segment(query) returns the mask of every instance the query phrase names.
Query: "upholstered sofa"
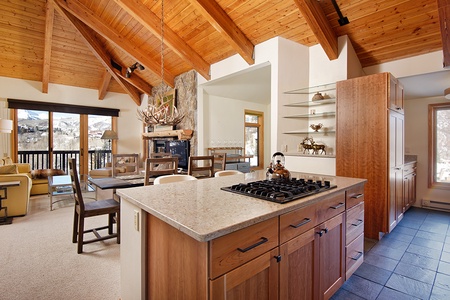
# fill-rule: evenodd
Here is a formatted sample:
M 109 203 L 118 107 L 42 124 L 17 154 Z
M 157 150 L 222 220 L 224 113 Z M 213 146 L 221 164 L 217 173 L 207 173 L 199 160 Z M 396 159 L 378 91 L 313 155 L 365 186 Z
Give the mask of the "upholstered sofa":
M 36 170 L 32 170 L 31 172 L 32 186 L 31 191 L 31 195 L 35 195 L 46 194 L 48 193 L 48 176 L 53 175 L 51 176 L 60 175 L 65 175 L 65 171 L 58 169 L 40 169 Z
M 4 160 L 0 158 L 0 182 L 19 181 L 20 185 L 7 188 L 7 199 L 2 200 L 2 206 L 7 207 L 8 215 L 9 217 L 18 216 L 22 216 L 27 214 L 29 207 L 30 193 L 32 185 L 32 181 L 30 177 L 30 164 L 12 164 L 4 165 Z M 4 216 L 4 209 L 0 212 L 2 217 Z M 3 192 L 1 196 L 4 196 Z
M 62 170 L 58 169 L 45 169 L 31 170 L 30 165 L 25 163 L 24 164 L 18 163 L 13 163 L 10 157 L 3 157 L 0 161 L 0 166 L 13 165 L 17 165 L 19 168 L 19 173 L 23 173 L 28 175 L 32 180 L 32 184 L 30 194 L 31 196 L 36 195 L 48 194 L 48 176 L 53 175 L 63 175 L 66 173 Z

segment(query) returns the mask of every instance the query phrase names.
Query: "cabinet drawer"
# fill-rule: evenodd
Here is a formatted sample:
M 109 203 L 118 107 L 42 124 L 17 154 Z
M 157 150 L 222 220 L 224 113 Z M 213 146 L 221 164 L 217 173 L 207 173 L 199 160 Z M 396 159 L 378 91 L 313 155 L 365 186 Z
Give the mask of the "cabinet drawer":
M 347 211 L 346 222 L 346 243 L 347 245 L 351 242 L 357 237 L 364 232 L 364 203 L 361 203 L 356 206 L 353 207 Z
M 329 197 L 329 198 L 321 201 L 317 203 L 317 207 L 316 211 L 317 217 L 317 224 L 321 223 L 345 211 L 345 192 L 343 191 Z
M 364 184 L 360 184 L 347 190 L 346 193 L 346 208 L 348 209 L 362 202 L 364 202 Z
M 272 218 L 272 219 L 259 223 L 213 240 L 209 243 L 210 251 L 210 278 L 213 279 L 231 270 L 256 257 L 278 246 L 278 218 Z
M 317 223 L 316 208 L 316 204 L 312 204 L 307 206 L 285 214 L 280 216 L 280 243 L 283 243 L 314 227 Z
M 346 247 L 346 280 L 350 279 L 349 278 L 363 262 L 364 258 L 364 235 L 362 234 L 359 236 L 352 242 Z

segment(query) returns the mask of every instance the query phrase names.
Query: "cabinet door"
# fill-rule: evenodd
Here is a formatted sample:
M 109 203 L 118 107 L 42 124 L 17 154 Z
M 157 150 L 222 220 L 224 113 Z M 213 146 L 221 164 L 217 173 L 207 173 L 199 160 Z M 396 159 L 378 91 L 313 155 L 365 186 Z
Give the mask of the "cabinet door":
M 318 299 L 319 294 L 318 292 L 319 272 L 318 268 L 319 262 L 319 236 L 316 227 L 307 231 L 293 239 L 281 245 L 280 250 L 281 259 L 280 266 L 280 299 L 298 300 L 311 299 Z
M 210 281 L 210 299 L 218 300 L 227 299 L 268 299 L 273 300 L 278 299 L 278 265 L 276 257 L 278 256 L 278 247 L 225 274 L 214 280 Z
M 404 110 L 404 105 L 403 101 L 404 95 L 403 90 L 403 86 L 399 83 L 397 79 L 391 75 L 389 76 L 390 82 L 389 87 L 389 91 L 388 108 L 403 114 Z
M 319 234 L 319 272 L 320 276 L 319 287 L 319 299 L 328 299 L 341 287 L 345 280 L 345 228 L 344 214 L 341 214 L 317 226 L 316 232 L 322 232 L 321 237 Z
M 389 232 L 391 232 L 403 215 L 405 204 L 404 206 L 403 183 L 403 171 L 402 171 L 404 160 L 404 119 L 403 115 L 391 111 L 389 114 L 389 196 L 388 219 Z

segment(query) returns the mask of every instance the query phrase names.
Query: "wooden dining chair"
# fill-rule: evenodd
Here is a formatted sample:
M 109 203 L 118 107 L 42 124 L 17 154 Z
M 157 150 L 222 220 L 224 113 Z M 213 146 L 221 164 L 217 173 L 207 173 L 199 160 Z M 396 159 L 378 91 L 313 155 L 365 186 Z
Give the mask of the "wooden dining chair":
M 151 185 L 152 178 L 163 175 L 170 175 L 178 173 L 178 157 L 164 157 L 160 158 L 146 158 L 145 170 L 144 185 Z
M 168 152 L 155 152 L 150 154 L 150 158 L 158 158 L 171 157 L 173 156 L 172 153 Z
M 226 159 L 227 153 L 223 152 L 225 153 L 214 153 L 214 171 L 215 173 L 219 171 L 225 170 L 226 164 Z
M 77 171 L 76 162 L 76 158 L 69 158 L 69 170 L 72 182 L 73 191 L 75 200 L 73 232 L 72 242 L 77 244 L 77 253 L 83 253 L 83 245 L 86 244 L 113 238 L 117 238 L 117 243 L 120 244 L 120 203 L 112 199 L 99 200 L 90 202 L 84 202 Z M 108 225 L 91 229 L 85 230 L 85 219 L 89 217 L 99 216 L 100 215 L 108 215 Z M 84 240 L 84 234 L 91 232 L 97 237 L 89 240 Z M 97 231 L 108 229 L 108 235 L 101 236 Z M 113 233 L 114 216 L 116 223 L 116 233 Z
M 214 175 L 214 156 L 210 155 L 212 156 L 190 156 L 189 158 L 188 171 L 188 175 L 190 175 L 196 177 L 213 177 Z

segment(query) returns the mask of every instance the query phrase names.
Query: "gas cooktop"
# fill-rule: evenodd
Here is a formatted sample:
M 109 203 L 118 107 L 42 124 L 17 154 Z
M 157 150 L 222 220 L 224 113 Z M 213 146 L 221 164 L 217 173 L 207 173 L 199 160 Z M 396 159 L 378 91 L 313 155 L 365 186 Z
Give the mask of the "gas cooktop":
M 323 192 L 338 187 L 335 185 L 331 185 L 330 181 L 326 181 L 307 179 L 280 179 L 264 180 L 246 183 L 241 183 L 227 187 L 221 187 L 222 190 L 261 199 L 278 203 L 285 203 L 302 198 Z

